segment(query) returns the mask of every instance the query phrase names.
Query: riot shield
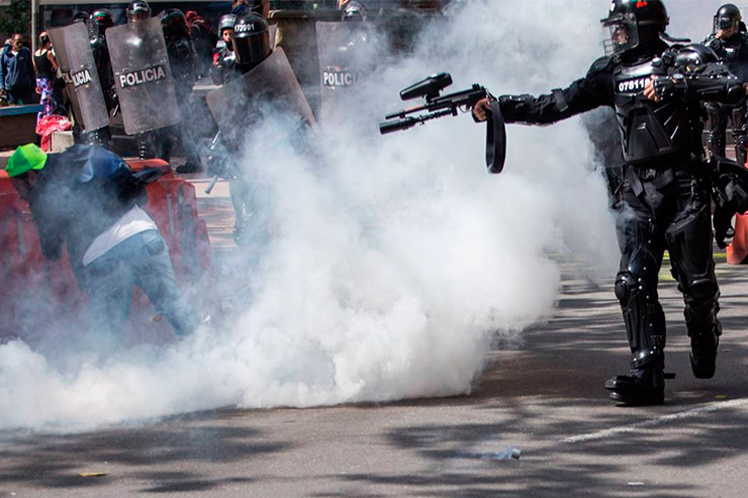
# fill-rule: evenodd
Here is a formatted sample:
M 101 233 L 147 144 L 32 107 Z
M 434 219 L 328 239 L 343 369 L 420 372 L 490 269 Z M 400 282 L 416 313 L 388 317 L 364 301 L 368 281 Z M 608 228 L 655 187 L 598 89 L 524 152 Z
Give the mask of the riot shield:
M 372 39 L 373 31 L 370 24 L 365 22 L 317 22 L 316 27 L 317 44 L 320 69 L 320 104 L 319 119 L 322 127 L 340 125 L 352 116 L 351 109 L 356 108 L 355 101 L 361 98 L 360 87 L 362 81 L 373 68 L 378 56 Z
M 84 131 L 90 131 L 102 128 L 109 124 L 109 117 L 94 58 L 90 43 L 88 31 L 84 23 L 75 23 L 66 27 L 50 29 L 48 33 L 54 46 L 55 52 L 66 86 L 66 90 L 71 102 L 76 122 Z
M 154 17 L 143 21 L 117 26 L 107 29 L 106 34 L 115 81 L 115 87 L 124 122 L 125 132 L 130 135 L 134 135 L 174 125 L 180 121 L 180 114 L 177 102 L 174 82 L 162 29 L 159 19 Z
M 311 109 L 293 72 L 283 49 L 278 48 L 261 63 L 247 73 L 218 89 L 209 92 L 206 97 L 207 104 L 221 132 L 223 141 L 229 149 L 236 150 L 240 147 L 247 130 L 259 125 L 268 113 L 297 115 L 300 123 L 315 127 L 316 122 Z

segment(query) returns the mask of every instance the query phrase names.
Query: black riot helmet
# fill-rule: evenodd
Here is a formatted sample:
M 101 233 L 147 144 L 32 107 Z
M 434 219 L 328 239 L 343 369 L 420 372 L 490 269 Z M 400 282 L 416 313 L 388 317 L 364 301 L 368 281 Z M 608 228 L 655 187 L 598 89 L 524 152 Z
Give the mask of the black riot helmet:
M 164 34 L 165 39 L 170 40 L 185 38 L 189 38 L 190 34 L 185 15 L 180 9 L 174 8 L 170 8 L 161 12 L 160 16 L 160 20 Z
M 73 15 L 72 22 L 75 23 L 81 22 L 87 25 L 88 25 L 89 17 L 88 13 L 84 11 L 78 11 Z
M 90 21 L 92 25 L 93 29 L 98 36 L 104 36 L 105 30 L 110 27 L 114 26 L 114 22 L 112 13 L 107 9 L 97 9 L 91 14 Z
M 236 55 L 237 61 L 245 71 L 254 67 L 264 60 L 271 52 L 269 24 L 265 18 L 255 13 L 250 13 L 238 17 L 234 26 L 234 31 L 232 36 L 234 51 Z
M 735 29 L 736 34 L 739 30 L 742 19 L 741 12 L 737 6 L 733 4 L 723 4 L 718 10 L 714 17 L 714 24 L 713 29 L 715 34 L 720 31 Z
M 219 35 L 222 35 L 224 30 L 229 29 L 233 29 L 237 19 L 237 16 L 233 14 L 224 14 L 219 20 L 218 27 L 218 31 Z
M 95 27 L 92 27 L 90 20 L 90 16 L 88 12 L 83 11 L 79 11 L 74 14 L 72 21 L 74 23 L 81 23 L 85 25 L 89 36 L 92 39 L 95 35 Z
M 366 9 L 361 3 L 356 0 L 351 0 L 344 5 L 342 16 L 342 21 L 366 21 Z
M 666 8 L 662 0 L 612 0 L 609 14 L 607 18 L 601 20 L 604 27 L 608 29 L 610 38 L 605 42 L 606 53 L 613 55 L 651 54 L 658 48 L 661 42 L 660 38 L 669 23 L 669 19 Z
M 128 22 L 137 22 L 151 17 L 152 12 L 150 6 L 146 0 L 132 0 L 126 11 Z

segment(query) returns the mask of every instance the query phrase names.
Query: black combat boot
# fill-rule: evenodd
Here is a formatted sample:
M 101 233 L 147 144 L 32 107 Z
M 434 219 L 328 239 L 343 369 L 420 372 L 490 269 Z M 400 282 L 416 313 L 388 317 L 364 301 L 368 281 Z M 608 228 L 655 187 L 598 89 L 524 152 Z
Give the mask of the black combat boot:
M 719 342 L 719 335 L 712 331 L 704 333 L 696 333 L 691 336 L 691 347 L 690 360 L 693 373 L 696 378 L 703 379 L 709 379 L 713 377 L 716 369 L 716 359 Z
M 617 376 L 607 380 L 604 387 L 609 391 L 609 397 L 613 400 L 624 405 L 633 406 L 659 405 L 664 403 L 664 387 L 665 383 L 664 364 L 664 354 L 657 349 L 653 349 L 635 354 L 632 360 L 632 367 L 629 375 Z
M 700 306 L 689 304 L 685 312 L 687 327 L 691 342 L 690 360 L 694 377 L 701 379 L 709 379 L 713 377 L 716 369 L 716 359 L 719 341 L 722 331 L 721 323 L 717 317 L 719 306 L 715 300 Z

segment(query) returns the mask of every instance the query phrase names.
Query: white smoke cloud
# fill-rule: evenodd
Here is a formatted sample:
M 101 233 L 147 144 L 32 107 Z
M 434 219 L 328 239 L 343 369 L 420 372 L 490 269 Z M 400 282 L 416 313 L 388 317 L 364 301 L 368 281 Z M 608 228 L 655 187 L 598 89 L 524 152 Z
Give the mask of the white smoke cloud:
M 701 42 L 711 33 L 713 25 L 713 16 L 721 5 L 728 2 L 706 2 L 695 0 L 672 0 L 666 3 L 671 22 L 668 30 L 670 34 L 676 37 L 686 37 L 690 38 L 695 42 Z M 747 12 L 748 4 L 742 4 L 738 2 L 735 4 L 740 7 L 744 14 Z
M 237 283 L 250 282 L 251 298 L 239 316 L 220 329 L 205 329 L 183 342 L 165 347 L 137 347 L 108 356 L 68 351 L 64 360 L 41 354 L 19 340 L 0 347 L 0 428 L 29 427 L 66 431 L 228 405 L 245 407 L 306 406 L 467 393 L 482 368 L 485 355 L 497 334 L 514 337 L 529 325 L 552 313 L 560 281 L 557 257 L 579 259 L 612 279 L 618 254 L 603 181 L 592 165 L 592 147 L 578 117 L 545 129 L 509 126 L 509 155 L 505 172 L 491 177 L 483 164 L 484 130 L 467 117 L 447 118 L 395 136 L 379 137 L 375 121 L 402 104 L 395 99 L 400 88 L 439 70 L 453 73 L 455 90 L 479 81 L 495 93 L 536 93 L 563 86 L 583 75 L 600 52 L 599 19 L 605 15 L 604 2 L 589 0 L 559 3 L 551 0 L 513 3 L 475 0 L 449 23 L 439 23 L 424 36 L 415 55 L 380 69 L 363 88 L 358 108 L 351 108 L 353 123 L 319 138 L 325 144 L 320 155 L 298 154 L 274 141 L 284 120 L 270 121 L 249 142 L 247 168 L 262 194 L 258 215 L 265 237 L 260 260 L 249 272 L 237 267 L 232 273 Z

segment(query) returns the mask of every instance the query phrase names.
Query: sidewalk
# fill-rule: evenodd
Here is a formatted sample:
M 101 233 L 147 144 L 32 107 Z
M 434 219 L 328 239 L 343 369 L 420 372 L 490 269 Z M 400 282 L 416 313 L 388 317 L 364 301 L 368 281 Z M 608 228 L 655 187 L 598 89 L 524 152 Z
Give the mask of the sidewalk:
M 205 191 L 212 181 L 213 177 L 208 177 L 203 173 L 192 174 L 178 175 L 194 185 L 198 202 L 198 215 L 206 221 L 211 245 L 214 251 L 220 251 L 231 250 L 237 247 L 233 238 L 234 222 L 234 211 L 230 196 L 229 183 L 220 178 L 209 195 Z

